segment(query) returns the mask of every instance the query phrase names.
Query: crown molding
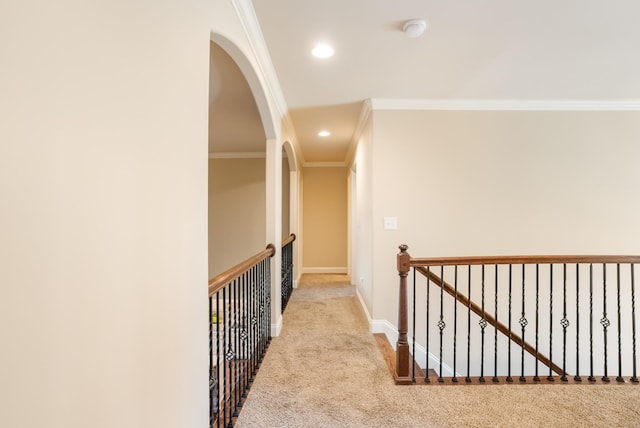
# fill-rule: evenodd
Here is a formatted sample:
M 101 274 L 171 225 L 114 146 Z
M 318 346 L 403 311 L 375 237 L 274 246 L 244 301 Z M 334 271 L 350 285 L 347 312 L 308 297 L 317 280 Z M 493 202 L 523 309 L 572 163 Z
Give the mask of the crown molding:
M 487 111 L 640 111 L 640 100 L 510 100 L 463 100 L 429 99 L 393 99 L 373 98 L 371 102 L 371 110 L 464 110 Z
M 302 166 L 306 168 L 311 167 L 347 167 L 347 163 L 345 162 L 305 162 Z
M 266 152 L 225 152 L 223 153 L 209 153 L 209 159 L 249 159 L 266 158 Z
M 248 41 L 251 49 L 256 58 L 257 65 L 260 70 L 260 74 L 264 79 L 272 100 L 281 116 L 285 116 L 288 110 L 275 70 L 254 9 L 250 0 L 232 0 L 232 3 Z
M 259 68 L 273 102 L 282 122 L 282 126 L 289 129 L 291 135 L 289 140 L 296 149 L 300 158 L 304 163 L 304 157 L 301 149 L 298 143 L 296 134 L 282 90 L 265 41 L 253 6 L 251 0 L 232 0 L 231 2 L 235 10 L 248 41 L 251 49 L 256 59 L 258 69 Z
M 345 162 L 348 166 L 352 163 L 359 140 L 363 132 L 369 117 L 372 111 L 372 99 L 368 99 L 363 102 L 362 110 L 361 108 L 360 114 L 347 150 L 347 153 L 345 157 Z

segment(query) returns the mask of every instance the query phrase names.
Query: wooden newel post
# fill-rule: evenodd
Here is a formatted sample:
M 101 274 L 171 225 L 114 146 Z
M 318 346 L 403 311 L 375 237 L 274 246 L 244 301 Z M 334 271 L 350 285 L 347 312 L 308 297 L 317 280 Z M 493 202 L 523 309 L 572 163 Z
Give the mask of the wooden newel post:
M 398 331 L 398 338 L 396 346 L 396 370 L 394 375 L 395 383 L 404 385 L 412 383 L 410 372 L 411 357 L 407 338 L 408 326 L 407 293 L 407 278 L 410 268 L 410 256 L 407 252 L 408 246 L 403 244 L 399 246 L 400 252 L 397 257 L 398 272 L 400 277 L 399 290 L 399 308 Z

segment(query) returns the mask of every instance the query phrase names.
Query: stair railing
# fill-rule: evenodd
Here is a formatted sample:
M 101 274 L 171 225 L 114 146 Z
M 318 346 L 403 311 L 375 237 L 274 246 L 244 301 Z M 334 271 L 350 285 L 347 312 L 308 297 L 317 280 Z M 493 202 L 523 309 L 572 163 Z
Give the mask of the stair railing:
M 209 353 L 210 427 L 228 427 L 233 426 L 270 342 L 271 338 L 271 289 L 270 258 L 274 256 L 276 251 L 274 245 L 270 244 L 264 250 L 232 268 L 216 276 L 209 281 L 208 291 L 209 299 Z
M 281 310 L 283 313 L 285 309 L 293 291 L 293 243 L 297 237 L 293 233 L 282 242 L 282 251 L 281 256 L 282 260 L 281 267 L 282 276 L 281 297 Z
M 395 380 L 399 384 L 416 383 L 416 353 L 424 354 L 423 363 L 436 371 L 437 383 L 487 383 L 486 375 L 491 375 L 491 383 L 533 382 L 538 383 L 597 383 L 610 382 L 611 364 L 617 363 L 616 383 L 638 383 L 637 372 L 635 291 L 636 265 L 640 263 L 640 256 L 529 256 L 438 258 L 412 258 L 403 244 L 397 257 L 400 282 L 399 314 Z M 413 268 L 413 286 L 409 289 L 406 279 Z M 431 383 L 429 370 L 425 370 L 424 383 Z M 548 375 L 541 377 L 540 366 L 546 366 Z M 454 298 L 445 304 L 444 293 Z M 553 355 L 562 361 L 558 364 L 553 362 Z M 493 345 L 493 351 L 486 352 L 487 345 Z M 409 316 L 413 320 L 409 330 Z M 411 308 L 407 305 L 411 296 Z

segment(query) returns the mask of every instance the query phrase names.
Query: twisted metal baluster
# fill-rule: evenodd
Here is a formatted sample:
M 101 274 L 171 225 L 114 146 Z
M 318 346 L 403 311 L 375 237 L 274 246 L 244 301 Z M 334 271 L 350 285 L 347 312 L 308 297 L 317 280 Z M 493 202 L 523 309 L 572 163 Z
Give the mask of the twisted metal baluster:
M 479 323 L 481 330 L 481 366 L 479 382 L 485 382 L 484 373 L 484 358 L 485 336 L 485 329 L 487 325 L 487 322 L 485 318 L 485 265 L 481 265 L 482 270 L 481 295 L 482 313 L 482 317 Z
M 526 378 L 524 375 L 524 368 L 525 336 L 525 327 L 527 326 L 528 322 L 525 316 L 525 263 L 522 266 L 522 297 L 521 318 L 519 319 L 519 323 L 521 326 L 521 335 L 522 339 L 521 350 L 521 373 L 519 379 L 520 382 L 526 382 Z
M 438 382 L 444 382 L 442 375 L 443 345 L 443 332 L 446 326 L 443 317 L 443 309 L 444 277 L 444 265 L 442 265 L 440 273 L 441 282 L 440 291 L 440 311 L 439 322 L 437 323 L 439 330 L 439 339 L 440 337 L 439 346 L 439 365 Z
M 567 270 L 566 264 L 563 264 L 563 317 L 560 322 L 563 329 L 563 363 L 561 380 L 564 382 L 568 381 L 566 369 L 566 354 L 567 332 L 567 327 L 569 326 L 569 322 L 567 318 L 567 307 L 566 303 L 567 297 Z
M 610 380 L 608 376 L 608 351 L 607 347 L 608 342 L 607 338 L 608 328 L 610 326 L 610 322 L 607 316 L 607 303 L 606 305 L 607 287 L 606 264 L 603 264 L 603 318 L 599 321 L 603 327 L 604 335 L 604 375 L 601 380 L 608 383 Z

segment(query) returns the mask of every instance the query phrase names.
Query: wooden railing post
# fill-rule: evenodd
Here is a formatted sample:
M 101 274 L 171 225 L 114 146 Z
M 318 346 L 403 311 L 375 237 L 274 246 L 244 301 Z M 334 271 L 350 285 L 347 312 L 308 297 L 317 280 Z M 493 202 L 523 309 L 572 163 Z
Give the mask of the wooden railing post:
M 407 252 L 408 246 L 403 244 L 399 246 L 400 252 L 397 257 L 398 272 L 400 277 L 399 288 L 399 308 L 398 331 L 398 338 L 396 346 L 396 370 L 394 375 L 395 383 L 403 385 L 412 383 L 410 372 L 411 357 L 407 338 L 408 326 L 407 287 L 407 278 L 410 268 L 410 256 Z

